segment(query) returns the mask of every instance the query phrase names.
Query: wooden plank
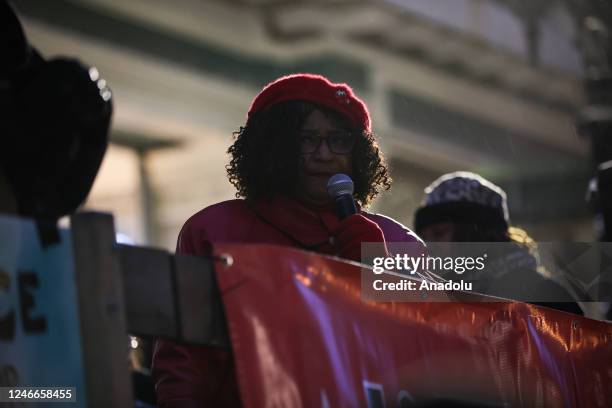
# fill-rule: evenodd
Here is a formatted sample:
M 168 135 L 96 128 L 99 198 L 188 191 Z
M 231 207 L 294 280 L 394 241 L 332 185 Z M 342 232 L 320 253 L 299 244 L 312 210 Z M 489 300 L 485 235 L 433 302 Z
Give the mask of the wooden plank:
M 138 336 L 155 336 L 171 338 L 179 338 L 179 334 L 174 285 L 173 269 L 171 262 L 171 255 L 165 250 L 124 245 L 119 245 L 118 250 L 124 285 L 127 328 L 129 333 Z
M 225 316 L 220 295 L 214 273 L 212 259 L 178 254 L 173 257 L 175 264 L 177 296 L 179 326 L 182 340 L 188 342 L 210 345 L 229 347 L 229 338 L 226 326 Z

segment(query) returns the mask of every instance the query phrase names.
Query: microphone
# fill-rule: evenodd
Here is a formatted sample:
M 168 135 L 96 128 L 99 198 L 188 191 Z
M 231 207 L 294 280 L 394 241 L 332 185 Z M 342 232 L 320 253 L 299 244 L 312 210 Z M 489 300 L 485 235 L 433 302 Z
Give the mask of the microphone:
M 332 176 L 327 183 L 327 189 L 329 197 L 336 203 L 336 210 L 338 218 L 341 220 L 357 213 L 357 209 L 353 198 L 354 184 L 351 178 L 347 174 L 339 173 Z

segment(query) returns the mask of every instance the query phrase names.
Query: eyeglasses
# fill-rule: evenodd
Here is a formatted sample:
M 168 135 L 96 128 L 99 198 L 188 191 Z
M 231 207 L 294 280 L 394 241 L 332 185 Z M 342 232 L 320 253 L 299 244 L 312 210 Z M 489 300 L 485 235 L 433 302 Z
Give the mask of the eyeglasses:
M 325 137 L 321 136 L 318 131 L 301 130 L 299 134 L 299 140 L 300 152 L 303 154 L 310 154 L 316 152 L 324 139 L 330 151 L 335 154 L 350 154 L 355 144 L 355 136 L 349 131 L 340 130 L 327 132 L 327 136 Z

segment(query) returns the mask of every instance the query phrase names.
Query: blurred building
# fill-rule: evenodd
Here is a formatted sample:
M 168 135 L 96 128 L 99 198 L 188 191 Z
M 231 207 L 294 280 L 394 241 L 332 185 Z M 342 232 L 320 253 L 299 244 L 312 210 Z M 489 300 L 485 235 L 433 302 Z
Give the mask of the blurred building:
M 372 110 L 374 128 L 391 165 L 395 183 L 391 192 L 378 199 L 373 208 L 411 225 L 413 210 L 421 200 L 423 187 L 444 172 L 468 169 L 482 174 L 507 188 L 514 222 L 527 226 L 536 238 L 543 240 L 592 240 L 592 228 L 584 197 L 589 170 L 588 142 L 574 132 L 575 113 L 583 103 L 580 60 L 576 49 L 573 21 L 561 2 L 549 0 L 526 2 L 494 0 L 339 0 L 331 1 L 253 0 L 36 0 L 15 1 L 31 42 L 46 56 L 69 55 L 96 66 L 114 91 L 115 111 L 111 146 L 86 206 L 115 213 L 118 230 L 141 242 L 173 249 L 181 224 L 194 212 L 217 201 L 233 198 L 234 190 L 225 177 L 226 152 L 234 132 L 244 123 L 250 101 L 263 85 L 282 74 L 313 71 L 353 85 Z

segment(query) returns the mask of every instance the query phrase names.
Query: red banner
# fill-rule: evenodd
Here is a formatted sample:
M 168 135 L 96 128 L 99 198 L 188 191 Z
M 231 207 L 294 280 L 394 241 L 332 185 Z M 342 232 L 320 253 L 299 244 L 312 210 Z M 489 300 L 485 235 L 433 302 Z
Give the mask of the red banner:
M 387 303 L 361 301 L 361 267 L 335 259 L 297 250 L 266 245 L 224 245 L 215 247 L 217 255 L 229 254 L 233 261 L 229 266 L 218 263 L 216 273 L 226 310 L 242 401 L 245 407 L 402 407 L 426 405 L 436 401 L 472 403 L 476 406 L 570 407 L 612 407 L 612 325 L 549 309 L 516 302 L 425 302 Z

